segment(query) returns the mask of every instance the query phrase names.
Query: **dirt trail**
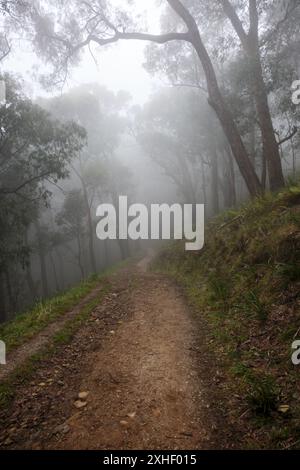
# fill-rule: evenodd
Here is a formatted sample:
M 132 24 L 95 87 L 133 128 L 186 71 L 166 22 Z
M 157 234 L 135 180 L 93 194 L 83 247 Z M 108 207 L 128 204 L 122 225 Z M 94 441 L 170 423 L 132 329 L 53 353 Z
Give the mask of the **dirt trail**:
M 29 388 L 25 385 L 19 389 L 13 407 L 0 417 L 5 422 L 7 431 L 0 438 L 0 445 L 11 448 L 61 449 L 204 449 L 213 446 L 217 425 L 207 403 L 199 375 L 199 355 L 194 323 L 183 297 L 171 281 L 162 276 L 144 272 L 149 259 L 114 278 L 112 291 L 98 308 L 94 311 L 90 321 L 77 335 L 72 344 L 54 358 L 33 378 Z M 80 411 L 74 406 L 78 393 L 87 392 L 86 404 Z M 47 381 L 47 388 L 40 387 L 39 380 Z
M 184 304 L 172 286 L 168 282 L 143 275 L 142 285 L 135 290 L 133 302 L 134 310 L 132 318 L 121 326 L 117 331 L 106 343 L 102 350 L 96 353 L 93 359 L 94 367 L 91 374 L 83 380 L 81 389 L 90 391 L 86 412 L 75 413 L 66 423 L 71 427 L 66 439 L 59 443 L 59 448 L 110 448 L 114 449 L 157 448 L 176 448 L 181 445 L 186 448 L 201 448 L 207 436 L 199 415 L 200 394 L 196 366 L 191 355 L 193 328 Z
M 87 295 L 83 300 L 79 302 L 77 306 L 60 317 L 50 324 L 34 337 L 20 346 L 15 350 L 8 354 L 6 367 L 0 368 L 0 382 L 4 380 L 15 370 L 20 366 L 31 356 L 38 352 L 49 343 L 52 337 L 62 329 L 67 322 L 78 315 L 85 306 L 99 295 L 103 287 L 100 285 Z

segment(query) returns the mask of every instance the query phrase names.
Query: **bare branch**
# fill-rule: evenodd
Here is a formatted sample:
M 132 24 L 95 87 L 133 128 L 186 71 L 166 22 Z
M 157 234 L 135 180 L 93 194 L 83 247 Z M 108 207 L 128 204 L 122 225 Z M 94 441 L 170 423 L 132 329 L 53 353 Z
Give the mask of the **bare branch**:
M 11 50 L 11 46 L 8 42 L 7 38 L 5 36 L 5 40 L 7 45 L 7 49 L 2 55 L 0 58 L 0 63 L 3 60 L 10 54 Z
M 92 42 L 94 42 L 101 46 L 115 43 L 120 40 L 135 40 L 155 42 L 155 43 L 162 44 L 172 41 L 179 40 L 190 41 L 190 37 L 188 33 L 179 33 L 175 32 L 166 34 L 158 35 L 143 33 L 131 32 L 133 33 L 120 32 L 116 32 L 116 34 L 109 38 L 100 38 L 94 35 L 90 35 L 83 41 L 71 49 L 72 53 L 86 46 Z
M 295 125 L 293 129 L 285 138 L 281 139 L 278 143 L 278 146 L 280 146 L 286 142 L 290 140 L 297 134 L 298 130 L 298 129 Z
M 257 5 L 257 1 L 255 0 L 249 0 L 249 16 L 250 22 L 249 37 L 251 37 L 256 41 L 258 41 L 258 37 L 259 19 Z
M 50 174 L 52 173 L 48 171 L 39 175 L 37 175 L 29 179 L 21 184 L 17 187 L 13 189 L 9 189 L 3 188 L 5 189 L 0 189 L 0 194 L 8 195 L 17 193 L 26 186 L 36 181 L 38 181 L 44 178 Z

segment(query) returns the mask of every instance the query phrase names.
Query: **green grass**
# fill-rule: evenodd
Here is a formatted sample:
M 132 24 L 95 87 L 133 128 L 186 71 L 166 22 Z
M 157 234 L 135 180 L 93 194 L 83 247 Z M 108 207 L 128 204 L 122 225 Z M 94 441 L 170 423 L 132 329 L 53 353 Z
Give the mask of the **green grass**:
M 101 291 L 101 295 L 96 297 L 96 298 L 89 302 L 84 306 L 79 314 L 74 318 L 68 321 L 60 331 L 56 334 L 54 336 L 52 340 L 55 345 L 59 345 L 69 343 L 73 339 L 74 335 L 79 329 L 86 321 L 90 315 L 90 314 L 97 306 L 101 301 L 103 297 L 109 290 L 109 285 L 105 282 Z
M 0 338 L 5 341 L 9 351 L 10 351 L 32 338 L 47 326 L 65 313 L 73 308 L 91 292 L 96 286 L 101 285 L 101 290 L 97 296 L 83 306 L 80 312 L 73 318 L 69 320 L 62 326 L 61 330 L 50 339 L 49 344 L 37 353 L 32 355 L 20 366 L 15 369 L 6 380 L 0 383 L 0 408 L 7 407 L 14 398 L 16 390 L 16 386 L 26 383 L 30 380 L 36 368 L 42 365 L 44 361 L 56 353 L 57 349 L 63 345 L 71 342 L 74 336 L 85 323 L 96 306 L 100 304 L 105 295 L 109 292 L 110 287 L 108 278 L 136 260 L 130 258 L 112 266 L 99 275 L 95 275 L 68 291 L 58 296 L 40 303 L 28 312 L 18 316 L 17 318 L 10 322 L 5 324 L 0 327 Z
M 250 407 L 255 414 L 260 415 L 265 417 L 269 416 L 271 412 L 276 410 L 278 403 L 278 388 L 273 378 L 269 376 L 263 376 L 265 377 L 255 378 L 250 380 L 251 386 L 246 397 Z
M 8 406 L 14 398 L 16 390 L 16 386 L 26 383 L 30 380 L 37 367 L 41 366 L 43 362 L 51 357 L 57 350 L 61 346 L 70 343 L 75 335 L 88 319 L 91 313 L 102 300 L 105 295 L 109 292 L 109 285 L 106 279 L 102 277 L 103 287 L 98 295 L 84 306 L 79 314 L 73 319 L 68 321 L 59 332 L 54 335 L 47 346 L 37 353 L 31 356 L 9 376 L 9 378 L 0 384 L 0 408 L 4 408 Z
M 110 287 L 108 278 L 116 273 L 121 269 L 136 261 L 136 258 L 130 258 L 114 265 L 107 269 L 99 275 L 95 275 L 64 293 L 39 303 L 32 309 L 18 316 L 12 321 L 2 325 L 0 328 L 0 339 L 6 342 L 7 350 L 11 351 L 32 338 L 50 324 L 73 308 L 90 293 L 93 289 L 99 285 L 101 286 L 101 291 L 96 297 L 84 305 L 79 313 L 73 318 L 69 320 L 62 326 L 61 330 L 50 339 L 49 344 L 37 353 L 32 355 L 20 366 L 13 371 L 7 379 L 0 384 L 0 407 L 7 407 L 15 396 L 16 386 L 28 382 L 32 376 L 37 367 L 54 354 L 60 346 L 70 343 L 75 335 L 88 319 L 91 313 L 109 291 Z
M 18 316 L 13 320 L 0 326 L 0 339 L 6 343 L 7 351 L 11 351 L 30 339 L 45 328 L 49 324 L 73 308 L 97 286 L 101 280 L 101 276 L 94 276 L 83 282 L 77 286 L 66 292 L 50 299 L 39 302 L 30 310 Z
M 131 263 L 131 258 L 114 265 L 98 275 L 94 275 L 67 291 L 54 297 L 39 302 L 32 308 L 16 317 L 15 319 L 0 326 L 0 339 L 5 342 L 8 353 L 35 336 L 47 326 L 72 309 L 94 289 L 101 283 L 104 278 L 115 273 L 115 272 Z

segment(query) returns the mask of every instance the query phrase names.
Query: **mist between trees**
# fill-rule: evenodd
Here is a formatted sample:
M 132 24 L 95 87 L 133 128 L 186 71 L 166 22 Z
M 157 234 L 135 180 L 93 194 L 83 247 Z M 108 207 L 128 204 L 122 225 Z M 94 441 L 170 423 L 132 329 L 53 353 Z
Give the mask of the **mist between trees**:
M 298 1 L 258 0 L 168 0 L 155 3 L 160 14 L 160 34 L 153 34 L 147 27 L 146 16 L 139 16 L 140 3 L 132 1 L 36 1 L 0 1 L 1 25 L 1 78 L 6 84 L 6 102 L 0 106 L 0 321 L 5 321 L 40 299 L 61 291 L 144 248 L 148 242 L 119 240 L 102 242 L 96 238 L 96 207 L 102 203 L 113 203 L 117 209 L 119 195 L 128 195 L 130 203 L 205 203 L 208 217 L 268 190 L 280 190 L 289 178 L 296 178 L 299 161 L 299 132 L 300 107 L 292 102 L 292 83 L 300 78 L 300 10 Z M 161 78 L 162 85 L 143 106 L 133 105 L 128 92 L 120 90 L 117 94 L 96 83 L 84 84 L 70 90 L 62 87 L 75 68 L 80 66 L 85 50 L 100 58 L 102 48 L 123 41 L 145 41 L 145 68 L 152 76 Z M 47 63 L 46 73 L 38 79 L 53 91 L 52 98 L 28 99 L 21 77 L 6 71 L 6 62 L 23 41 L 39 60 Z

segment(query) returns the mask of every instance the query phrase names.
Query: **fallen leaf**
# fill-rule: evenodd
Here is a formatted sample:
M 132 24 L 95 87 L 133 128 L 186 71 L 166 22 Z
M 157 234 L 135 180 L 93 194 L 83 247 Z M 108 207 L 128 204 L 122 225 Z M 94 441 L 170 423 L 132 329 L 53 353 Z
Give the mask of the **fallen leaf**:
M 290 410 L 290 406 L 288 405 L 281 405 L 278 407 L 278 411 L 284 414 L 285 414 Z

